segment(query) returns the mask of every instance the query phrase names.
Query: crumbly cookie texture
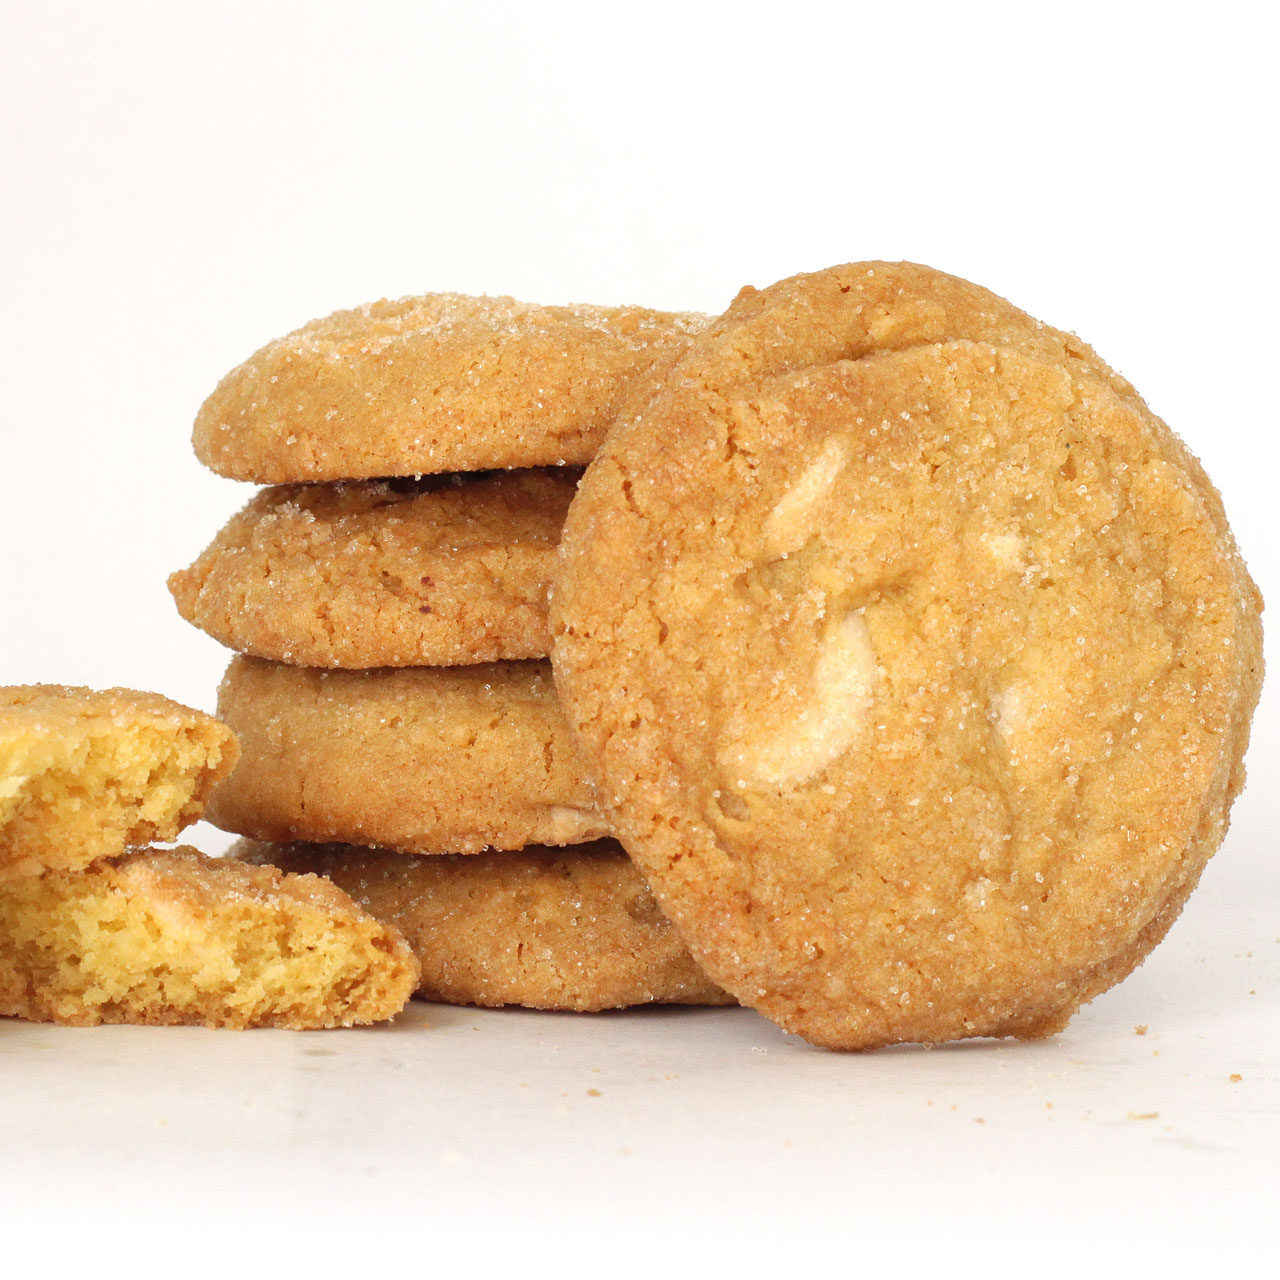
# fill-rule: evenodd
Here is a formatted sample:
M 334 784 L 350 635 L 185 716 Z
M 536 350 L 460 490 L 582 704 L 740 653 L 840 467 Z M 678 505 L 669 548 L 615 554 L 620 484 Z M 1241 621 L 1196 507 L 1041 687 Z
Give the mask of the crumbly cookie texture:
M 562 714 L 547 662 L 510 662 L 462 667 L 364 671 L 321 671 L 239 656 L 231 663 L 220 690 L 219 713 L 241 738 L 241 763 L 212 796 L 207 817 L 229 831 L 265 840 L 334 841 L 420 853 L 478 853 L 486 847 L 513 849 L 536 843 L 564 846 L 609 834 L 595 807 L 587 776 Z
M 203 406 L 194 425 L 194 446 L 199 459 L 226 477 L 271 484 L 584 463 L 593 455 L 629 383 L 679 355 L 709 319 L 697 314 L 660 312 L 638 307 L 540 306 L 505 297 L 476 297 L 443 293 L 374 303 L 317 320 L 269 344 L 224 378 Z
M 1231 539 L 1218 497 L 1182 445 L 1090 351 L 973 286 L 912 265 L 856 264 L 745 293 L 602 450 L 571 509 L 552 601 L 556 679 L 607 816 L 703 968 L 738 998 L 820 1045 L 850 1049 L 984 1035 L 1044 1036 L 1139 963 L 1172 922 L 1225 831 L 1261 681 L 1260 600 Z
M 316 876 L 294 876 L 180 848 L 170 851 L 148 850 L 100 861 L 78 872 L 53 871 L 0 885 L 0 1014 L 82 1027 L 104 1023 L 189 1024 L 233 1028 L 267 1026 L 296 1029 L 348 1026 L 391 1018 L 406 1004 L 418 982 L 418 963 L 402 937 L 355 906 L 344 892 Z
M 561 529 L 579 477 L 576 471 L 547 469 L 411 480 L 273 487 L 258 494 L 222 531 L 190 569 L 171 575 L 168 585 L 184 618 L 236 651 L 302 666 L 353 668 L 440 666 L 548 656 L 550 643 L 546 596 Z
M 239 752 L 232 732 L 216 720 L 155 694 L 121 689 L 102 691 L 56 685 L 0 686 L 0 881 L 50 868 L 77 868 L 154 840 L 169 841 L 199 816 L 215 783 L 230 772 Z
M 450 1003 L 581 1011 L 595 1011 L 648 1003 L 725 1004 L 733 1000 L 704 975 L 655 901 L 634 865 L 615 841 L 607 840 L 560 850 L 539 847 L 469 856 L 416 857 L 387 851 L 332 845 L 236 843 L 231 853 L 252 862 L 327 876 L 371 914 L 393 926 L 407 938 L 423 966 L 419 993 L 427 999 Z

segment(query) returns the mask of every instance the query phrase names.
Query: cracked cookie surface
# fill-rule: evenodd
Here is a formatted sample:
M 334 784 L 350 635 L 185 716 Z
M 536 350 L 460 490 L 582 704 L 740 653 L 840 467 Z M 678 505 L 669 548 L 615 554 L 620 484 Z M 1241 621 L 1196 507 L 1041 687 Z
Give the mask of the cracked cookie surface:
M 267 345 L 224 377 L 198 413 L 193 438 L 197 457 L 220 475 L 267 484 L 293 483 L 586 463 L 594 454 L 631 382 L 679 355 L 709 318 L 691 313 L 667 313 L 639 307 L 541 306 L 508 298 L 439 293 L 374 303 L 329 315 Z
M 419 993 L 427 999 L 449 1003 L 593 1011 L 653 1003 L 724 1004 L 733 1000 L 701 972 L 670 922 L 663 916 L 635 866 L 615 841 L 603 840 L 564 849 L 537 847 L 476 855 L 419 857 L 346 845 L 274 844 L 240 840 L 232 849 L 233 856 L 296 873 L 312 873 L 329 878 L 371 914 L 395 927 L 409 942 L 423 967 Z
M 556 679 L 607 816 L 702 966 L 737 998 L 818 1044 L 845 1049 L 981 1035 L 1045 1035 L 1135 966 L 1168 928 L 1225 830 L 1261 679 L 1259 599 L 1232 542 L 1218 497 L 1181 444 L 1090 351 L 975 286 L 911 265 L 857 264 L 746 292 L 609 440 L 586 476 L 566 527 L 552 609 Z
M 610 831 L 596 811 L 587 776 L 560 709 L 548 663 L 530 661 L 443 668 L 324 671 L 238 656 L 230 665 L 219 692 L 219 714 L 241 737 L 241 762 L 210 799 L 208 819 L 230 831 L 262 840 L 340 842 L 420 853 L 478 853 L 485 848 L 516 849 L 532 843 L 563 845 L 599 838 Z
M 263 491 L 235 516 L 189 569 L 171 575 L 168 584 L 183 617 L 237 652 L 303 666 L 353 668 L 440 666 L 548 656 L 550 640 L 545 597 L 563 521 L 577 484 L 577 471 L 547 469 L 411 480 L 280 486 Z

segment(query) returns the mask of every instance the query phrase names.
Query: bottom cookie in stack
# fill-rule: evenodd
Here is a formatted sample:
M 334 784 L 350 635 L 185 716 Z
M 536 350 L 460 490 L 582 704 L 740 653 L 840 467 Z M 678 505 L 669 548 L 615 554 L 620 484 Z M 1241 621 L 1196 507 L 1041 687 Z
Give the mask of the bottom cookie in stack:
M 237 859 L 290 872 L 325 876 L 374 917 L 404 934 L 422 967 L 419 995 L 439 1002 L 589 1012 L 652 1003 L 723 1005 L 735 1002 L 700 970 L 620 844 L 608 839 L 561 849 L 533 846 L 513 852 L 422 856 L 336 844 L 271 844 L 242 839 L 230 851 Z

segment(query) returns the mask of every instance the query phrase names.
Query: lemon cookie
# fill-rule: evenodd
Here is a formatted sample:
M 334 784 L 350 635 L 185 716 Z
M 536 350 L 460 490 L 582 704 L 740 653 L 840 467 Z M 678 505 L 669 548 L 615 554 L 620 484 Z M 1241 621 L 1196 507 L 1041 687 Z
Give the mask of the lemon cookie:
M 423 966 L 419 993 L 427 999 L 450 1003 L 592 1011 L 650 1003 L 721 1004 L 733 1002 L 700 971 L 670 923 L 659 910 L 642 877 L 616 841 L 600 841 L 567 849 L 537 847 L 469 856 L 418 857 L 345 845 L 269 844 L 241 841 L 231 851 L 236 857 L 329 878 L 369 912 L 402 932 Z
M 564 706 L 597 781 L 600 805 L 701 965 L 739 999 L 822 1046 L 852 1048 L 983 1035 L 1039 1036 L 1061 1028 L 1077 1007 L 1128 973 L 1166 931 L 1226 829 L 1261 679 L 1259 599 L 1229 535 L 1217 495 L 1178 441 L 1086 347 L 1027 318 L 990 293 L 923 268 L 860 263 L 745 293 L 603 448 L 570 512 L 553 597 L 553 658 Z
M 327 485 L 283 486 L 264 490 L 233 518 L 190 569 L 171 575 L 168 585 L 183 617 L 237 652 L 305 666 L 353 668 L 450 665 L 547 656 L 550 647 L 545 594 L 563 522 L 579 473 L 565 470 L 519 470 L 485 475 Z
M 232 661 L 220 690 L 219 713 L 241 738 L 242 760 L 209 801 L 208 818 L 228 830 L 263 840 L 335 841 L 422 853 L 476 853 L 488 846 L 512 850 L 532 843 L 571 844 L 603 836 L 609 831 L 596 812 L 586 774 L 561 712 L 547 662 L 514 662 L 447 668 L 322 671 L 241 657 Z
M 214 471 L 233 478 L 271 484 L 584 463 L 593 455 L 629 382 L 682 352 L 691 336 L 706 326 L 707 317 L 634 307 L 540 306 L 505 297 L 476 297 L 443 293 L 374 303 L 317 320 L 269 344 L 224 378 L 200 410 L 194 429 L 195 453 Z
M 153 840 L 168 841 L 199 817 L 213 785 L 230 771 L 238 754 L 233 734 L 213 718 L 151 693 L 119 689 L 100 691 L 56 685 L 0 686 L 0 880 L 49 868 L 75 868 Z
M 319 876 L 291 875 L 180 849 L 169 851 L 150 850 L 99 861 L 79 872 L 58 871 L 12 880 L 0 887 L 0 1014 L 82 1027 L 104 1023 L 187 1024 L 235 1028 L 268 1026 L 297 1029 L 343 1026 L 389 1019 L 404 1006 L 418 982 L 418 963 L 402 937 L 355 906 L 346 894 Z

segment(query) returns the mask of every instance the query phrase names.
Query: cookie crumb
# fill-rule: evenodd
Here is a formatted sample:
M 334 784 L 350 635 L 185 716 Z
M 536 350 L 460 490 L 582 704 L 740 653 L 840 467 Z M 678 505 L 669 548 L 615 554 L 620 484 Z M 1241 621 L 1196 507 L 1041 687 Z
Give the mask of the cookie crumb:
M 1232 1073 L 1228 1078 L 1230 1082 L 1237 1083 L 1242 1081 L 1242 1075 L 1238 1073 Z
M 590 1088 L 585 1091 L 588 1097 L 601 1097 L 602 1095 L 601 1090 L 594 1088 Z
M 1138 1036 L 1145 1036 L 1148 1031 L 1148 1024 L 1141 1024 L 1134 1027 L 1134 1034 Z

